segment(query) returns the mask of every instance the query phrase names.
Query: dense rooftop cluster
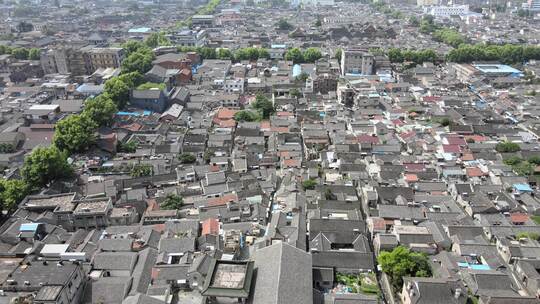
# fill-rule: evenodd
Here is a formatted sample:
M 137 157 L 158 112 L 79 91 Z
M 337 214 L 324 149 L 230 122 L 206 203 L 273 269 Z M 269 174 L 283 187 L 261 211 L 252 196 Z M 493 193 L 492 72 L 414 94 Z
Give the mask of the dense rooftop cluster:
M 84 303 L 103 304 L 368 304 L 391 303 L 416 304 L 539 304 L 540 292 L 540 51 L 540 2 L 470 0 L 466 6 L 431 0 L 405 1 L 218 1 L 16 1 L 0 0 L 0 167 L 0 303 L 71 304 Z

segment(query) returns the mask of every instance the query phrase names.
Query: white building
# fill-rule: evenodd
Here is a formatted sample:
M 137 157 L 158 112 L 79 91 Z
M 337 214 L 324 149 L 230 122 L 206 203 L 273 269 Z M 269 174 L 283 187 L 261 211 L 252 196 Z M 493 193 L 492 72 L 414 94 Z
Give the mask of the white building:
M 224 91 L 228 92 L 229 93 L 244 93 L 244 82 L 245 84 L 244 78 L 233 78 L 229 79 L 225 79 L 223 86 Z
M 528 0 L 527 2 L 523 4 L 523 8 L 533 11 L 540 11 L 540 0 Z
M 310 6 L 332 6 L 336 3 L 335 2 L 334 0 L 300 0 L 300 1 L 303 5 Z
M 454 6 L 438 6 L 428 7 L 424 9 L 425 13 L 427 13 L 436 17 L 444 18 L 446 17 L 457 16 L 461 16 L 465 15 L 469 13 L 469 6 L 467 5 L 456 5 Z

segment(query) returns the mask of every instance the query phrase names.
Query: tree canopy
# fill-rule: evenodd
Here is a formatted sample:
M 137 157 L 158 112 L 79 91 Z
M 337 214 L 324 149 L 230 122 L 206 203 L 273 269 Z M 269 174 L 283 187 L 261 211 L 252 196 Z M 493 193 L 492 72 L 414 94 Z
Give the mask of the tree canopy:
M 151 176 L 153 173 L 153 169 L 152 165 L 146 164 L 136 164 L 131 168 L 130 175 L 133 177 L 138 177 Z
M 130 86 L 125 82 L 119 77 L 114 77 L 105 82 L 104 91 L 116 105 L 118 109 L 124 108 L 129 100 L 130 94 Z
M 54 146 L 52 146 L 47 148 L 41 147 L 34 149 L 31 154 L 26 157 L 21 172 L 23 178 L 30 188 L 39 188 L 49 183 L 54 180 L 70 176 L 72 173 L 72 169 L 67 160 L 67 154 Z
M 506 64 L 521 63 L 532 59 L 536 60 L 540 60 L 540 47 L 523 45 L 512 45 L 508 44 L 504 45 L 485 45 L 479 44 L 477 45 L 461 45 L 457 48 L 450 51 L 447 56 L 447 60 L 452 62 L 465 63 L 476 61 L 499 61 Z
M 162 203 L 160 204 L 160 208 L 166 210 L 176 210 L 181 208 L 183 204 L 183 200 L 182 196 L 170 193 L 166 197 Z
M 293 63 L 313 63 L 320 59 L 322 55 L 319 49 L 311 47 L 303 51 L 301 49 L 297 48 L 292 48 L 288 50 L 285 54 L 285 59 L 288 60 L 293 61 Z
M 28 187 L 25 181 L 16 179 L 10 180 L 0 179 L 0 210 L 10 210 L 14 208 L 28 193 Z
M 189 164 L 194 163 L 197 159 L 193 154 L 189 153 L 182 153 L 179 157 L 180 162 L 183 164 Z
M 145 40 L 144 42 L 147 46 L 151 48 L 155 48 L 159 46 L 167 46 L 172 45 L 172 44 L 169 38 L 167 38 L 164 32 L 160 32 L 158 33 L 153 33 L 148 36 Z
M 139 72 L 143 74 L 149 71 L 152 67 L 152 61 L 154 60 L 154 56 L 152 52 L 142 51 L 136 51 L 128 56 L 122 63 L 122 71 L 127 72 Z
M 87 150 L 96 140 L 95 131 L 97 128 L 97 124 L 87 115 L 71 115 L 66 118 L 59 121 L 56 126 L 53 140 L 55 145 L 60 149 L 68 152 L 69 153 L 79 152 Z
M 496 146 L 496 151 L 503 153 L 508 153 L 517 152 L 521 150 L 519 144 L 511 142 L 506 141 L 504 142 L 498 143 Z
M 402 286 L 403 282 L 403 277 L 407 276 L 420 277 L 427 277 L 431 275 L 431 269 L 429 265 L 428 260 L 425 254 L 421 253 L 412 252 L 408 249 L 402 246 L 398 246 L 390 252 L 385 251 L 381 252 L 377 258 L 377 262 L 381 267 L 383 272 L 385 272 L 390 278 L 390 280 L 395 290 L 399 290 Z
M 286 19 L 282 18 L 281 19 L 280 18 L 276 24 L 277 28 L 281 30 L 291 30 L 293 27 Z
M 242 121 L 251 122 L 256 121 L 260 118 L 258 114 L 252 111 L 248 110 L 243 110 L 236 113 L 235 112 L 234 119 L 238 122 L 244 122 Z
M 389 60 L 393 63 L 401 63 L 405 61 L 410 62 L 412 61 L 416 64 L 421 64 L 425 62 L 435 62 L 438 56 L 437 56 L 436 52 L 430 49 L 420 50 L 404 50 L 396 48 L 391 48 L 388 53 Z
M 96 97 L 87 99 L 84 106 L 83 115 L 87 115 L 93 122 L 100 126 L 107 126 L 111 124 L 114 116 L 118 109 L 116 105 L 113 101 L 108 94 L 102 94 Z
M 316 180 L 311 178 L 302 182 L 302 185 L 305 190 L 312 190 L 316 188 L 314 187 L 318 184 Z
M 259 114 L 263 119 L 267 119 L 274 113 L 275 109 L 272 102 L 268 98 L 263 95 L 260 94 L 256 96 L 256 100 L 253 104 L 253 108 L 257 110 Z

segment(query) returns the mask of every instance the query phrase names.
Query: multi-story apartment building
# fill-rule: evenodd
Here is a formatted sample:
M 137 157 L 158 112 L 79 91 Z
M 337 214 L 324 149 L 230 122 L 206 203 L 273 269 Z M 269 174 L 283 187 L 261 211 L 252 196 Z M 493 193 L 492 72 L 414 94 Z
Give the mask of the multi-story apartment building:
M 119 68 L 123 59 L 125 55 L 125 52 L 123 48 L 117 48 L 112 47 L 108 48 L 93 48 L 89 50 L 86 54 L 86 66 L 90 68 L 92 72 L 100 68 Z
M 374 56 L 364 49 L 350 49 L 342 51 L 341 64 L 341 71 L 342 75 L 351 74 L 372 75 L 374 71 Z

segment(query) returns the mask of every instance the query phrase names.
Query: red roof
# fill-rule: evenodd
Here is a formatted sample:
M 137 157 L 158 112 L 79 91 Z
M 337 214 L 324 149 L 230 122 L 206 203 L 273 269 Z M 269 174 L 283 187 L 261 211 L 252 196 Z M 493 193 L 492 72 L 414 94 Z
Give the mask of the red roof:
M 408 172 L 421 172 L 425 171 L 425 165 L 422 163 L 404 163 L 405 170 Z
M 460 153 L 461 151 L 461 147 L 458 145 L 443 145 L 443 151 L 446 153 Z
M 217 235 L 219 234 L 219 220 L 214 218 L 210 218 L 202 222 L 202 231 L 201 233 L 203 236 L 208 234 Z
M 284 111 L 280 111 L 276 113 L 276 116 L 281 117 L 290 117 L 294 116 L 294 114 L 290 112 Z
M 487 174 L 480 169 L 481 168 L 475 167 L 468 167 L 467 169 L 466 167 L 466 172 L 467 176 L 472 177 L 479 177 L 487 175 Z
M 415 174 L 405 174 L 405 180 L 408 182 L 417 182 L 418 180 L 418 176 Z
M 447 140 L 449 145 L 459 145 L 464 146 L 467 144 L 464 138 L 455 136 L 450 136 L 446 137 L 446 141 Z
M 226 108 L 221 108 L 216 115 L 217 118 L 223 120 L 229 119 L 233 119 L 234 118 L 234 114 L 236 114 L 237 110 L 234 110 Z
M 235 202 L 239 199 L 238 198 L 236 194 L 228 194 L 220 197 L 208 199 L 208 206 L 218 206 L 225 205 L 229 202 Z
M 474 157 L 472 153 L 464 153 L 461 158 L 464 161 L 470 161 L 474 160 Z
M 405 125 L 404 124 L 404 122 L 402 120 L 398 119 L 394 119 L 393 121 L 392 119 L 392 123 L 397 126 Z
M 283 160 L 283 167 L 288 168 L 294 167 L 299 168 L 300 168 L 301 164 L 301 160 L 299 159 L 285 159 L 287 160 Z
M 512 224 L 513 223 L 519 223 L 521 224 L 527 222 L 527 221 L 529 218 L 528 214 L 517 212 L 516 213 L 512 213 L 510 216 Z
M 379 139 L 377 136 L 373 136 L 365 134 L 357 136 L 357 138 L 359 143 L 366 143 L 377 144 L 379 143 Z

